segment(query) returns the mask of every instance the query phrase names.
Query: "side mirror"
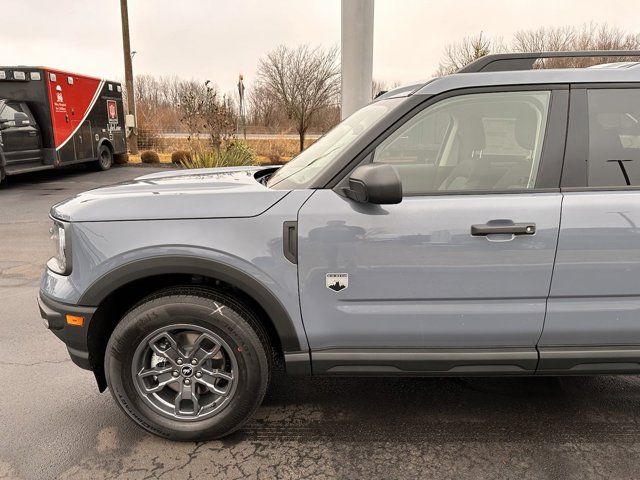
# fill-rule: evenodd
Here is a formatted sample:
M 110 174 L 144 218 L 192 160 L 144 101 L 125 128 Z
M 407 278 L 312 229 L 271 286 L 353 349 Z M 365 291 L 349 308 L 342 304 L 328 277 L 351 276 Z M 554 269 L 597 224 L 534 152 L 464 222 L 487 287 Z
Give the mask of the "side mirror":
M 362 165 L 356 168 L 349 177 L 349 188 L 345 190 L 345 194 L 351 199 L 361 203 L 384 204 L 397 204 L 401 202 L 403 194 L 401 181 L 396 171 L 391 165 L 385 164 L 372 164 Z
M 29 116 L 26 114 L 22 112 L 17 112 L 14 114 L 14 118 L 15 126 L 19 127 L 31 124 L 30 123 Z

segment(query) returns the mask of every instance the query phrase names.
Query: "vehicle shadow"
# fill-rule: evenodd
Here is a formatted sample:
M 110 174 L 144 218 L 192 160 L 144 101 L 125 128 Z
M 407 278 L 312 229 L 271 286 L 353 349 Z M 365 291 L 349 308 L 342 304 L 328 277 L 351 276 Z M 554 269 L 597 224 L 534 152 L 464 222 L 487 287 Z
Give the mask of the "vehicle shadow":
M 637 377 L 628 376 L 578 377 L 442 378 L 380 378 L 288 377 L 280 373 L 275 375 L 262 406 L 244 428 L 227 439 L 231 442 L 250 439 L 268 439 L 272 441 L 315 441 L 319 439 L 354 442 L 362 441 L 399 442 L 432 441 L 438 442 L 467 441 L 516 441 L 549 442 L 581 441 L 602 442 L 613 437 L 619 442 L 640 440 L 640 431 L 637 427 L 640 416 L 640 383 Z
M 0 186 L 0 192 L 37 184 L 52 182 L 60 180 L 64 180 L 68 182 L 73 182 L 74 178 L 82 176 L 88 173 L 97 173 L 87 165 L 81 164 L 50 170 L 44 170 L 8 176 L 3 180 Z

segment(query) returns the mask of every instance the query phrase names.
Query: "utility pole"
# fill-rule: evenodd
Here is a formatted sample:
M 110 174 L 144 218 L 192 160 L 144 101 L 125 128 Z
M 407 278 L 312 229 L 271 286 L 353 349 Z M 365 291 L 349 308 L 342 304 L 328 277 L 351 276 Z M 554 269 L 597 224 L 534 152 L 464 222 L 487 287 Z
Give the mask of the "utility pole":
M 120 0 L 121 8 L 122 29 L 125 75 L 125 84 L 127 96 L 128 113 L 134 115 L 136 111 L 135 106 L 135 95 L 133 82 L 132 59 L 130 45 L 128 11 L 127 0 Z M 137 131 L 134 126 L 129 133 L 128 140 L 129 150 L 131 154 L 138 154 L 138 146 Z
M 244 102 L 245 88 L 243 81 L 243 76 L 244 75 L 240 74 L 238 84 L 237 83 L 239 98 L 239 112 L 237 124 L 237 133 L 240 134 L 240 125 L 242 125 L 244 140 L 246 141 L 246 115 Z
M 345 118 L 372 100 L 373 37 L 374 23 L 374 0 L 342 0 L 341 9 L 341 75 L 342 82 L 341 91 L 341 119 Z

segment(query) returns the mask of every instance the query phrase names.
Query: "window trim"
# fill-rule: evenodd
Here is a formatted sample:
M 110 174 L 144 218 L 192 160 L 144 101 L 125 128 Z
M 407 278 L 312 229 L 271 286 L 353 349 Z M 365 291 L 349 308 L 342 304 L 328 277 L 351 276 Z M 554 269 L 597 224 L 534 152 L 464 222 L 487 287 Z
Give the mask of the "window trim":
M 35 127 L 33 128 L 38 128 L 38 126 L 32 111 L 31 110 L 29 106 L 26 102 L 22 102 L 22 104 L 23 112 L 29 117 L 30 121 L 30 126 Z
M 343 189 L 348 187 L 348 179 L 351 173 L 356 167 L 370 162 L 374 151 L 383 142 L 416 115 L 433 105 L 449 98 L 472 94 L 514 92 L 545 91 L 551 91 L 544 140 L 536 180 L 536 186 L 531 189 L 485 190 L 461 190 L 439 191 L 411 194 L 403 194 L 403 198 L 451 195 L 475 195 L 541 193 L 560 192 L 560 177 L 562 170 L 564 157 L 569 105 L 569 84 L 532 84 L 530 85 L 515 85 L 465 88 L 448 91 L 441 94 L 429 97 L 416 107 L 412 108 L 398 119 L 380 135 L 372 141 L 325 188 L 333 188 L 335 192 L 343 196 Z
M 640 82 L 625 82 L 623 83 L 588 83 L 572 84 L 570 92 L 569 125 L 567 132 L 567 144 L 561 182 L 561 191 L 566 192 L 595 191 L 627 191 L 640 190 L 640 185 L 630 186 L 621 185 L 615 186 L 588 186 L 589 113 L 588 108 L 588 90 L 604 89 L 611 90 L 633 89 L 640 90 Z

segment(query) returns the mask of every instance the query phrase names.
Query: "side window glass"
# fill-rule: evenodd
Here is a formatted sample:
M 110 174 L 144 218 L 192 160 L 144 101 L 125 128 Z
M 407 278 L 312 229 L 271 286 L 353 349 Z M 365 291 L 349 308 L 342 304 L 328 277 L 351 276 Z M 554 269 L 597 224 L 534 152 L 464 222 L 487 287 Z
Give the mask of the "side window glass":
M 20 114 L 24 112 L 19 104 L 11 102 L 6 103 L 4 107 L 0 113 L 0 121 L 3 127 L 16 127 L 16 114 L 19 114 L 18 118 L 20 121 Z
M 640 186 L 640 89 L 594 89 L 588 91 L 589 149 L 587 162 L 588 168 L 588 185 L 601 187 Z
M 526 92 L 500 92 L 464 95 L 444 100 L 421 111 L 381 143 L 374 153 L 373 162 L 390 164 L 395 167 L 402 181 L 404 193 L 408 195 L 426 194 L 445 191 L 499 191 L 534 188 L 541 155 L 550 98 L 550 91 L 530 91 Z

